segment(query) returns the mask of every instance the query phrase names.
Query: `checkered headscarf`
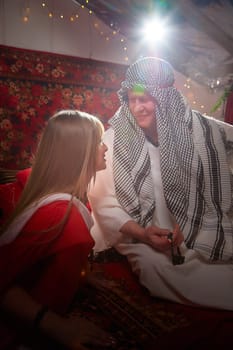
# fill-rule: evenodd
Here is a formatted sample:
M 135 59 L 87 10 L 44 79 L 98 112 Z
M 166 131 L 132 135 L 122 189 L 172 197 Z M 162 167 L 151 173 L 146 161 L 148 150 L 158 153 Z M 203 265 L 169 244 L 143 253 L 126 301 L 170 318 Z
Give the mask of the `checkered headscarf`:
M 229 168 L 226 161 L 226 153 L 221 131 L 213 119 L 204 117 L 197 112 L 191 110 L 187 105 L 184 98 L 174 86 L 174 76 L 172 67 L 166 61 L 153 57 L 147 57 L 138 60 L 127 69 L 126 77 L 118 93 L 122 105 L 110 121 L 114 130 L 113 165 L 114 180 L 117 198 L 123 207 L 135 221 L 145 226 L 150 224 L 156 206 L 151 173 L 151 165 L 143 131 L 137 124 L 129 110 L 127 98 L 127 91 L 136 85 L 140 85 L 156 99 L 156 119 L 160 149 L 161 174 L 166 203 L 184 233 L 186 245 L 190 248 L 198 250 L 207 257 L 213 260 L 220 259 L 232 259 L 232 225 L 226 214 L 230 209 L 232 202 Z

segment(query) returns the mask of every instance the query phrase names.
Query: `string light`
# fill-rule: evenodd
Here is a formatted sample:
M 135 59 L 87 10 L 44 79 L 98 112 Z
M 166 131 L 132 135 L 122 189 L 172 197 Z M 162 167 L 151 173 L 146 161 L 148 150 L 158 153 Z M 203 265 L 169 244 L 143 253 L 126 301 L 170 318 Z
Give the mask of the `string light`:
M 29 21 L 30 11 L 30 7 L 27 5 L 26 4 L 23 8 L 22 13 L 23 14 L 22 17 L 24 23 L 27 23 Z
M 199 104 L 194 97 L 194 95 L 192 91 L 191 92 L 190 90 L 192 90 L 192 84 L 193 84 L 191 79 L 189 76 L 186 80 L 186 81 L 183 85 L 185 89 L 189 90 L 189 91 L 190 92 L 185 93 L 184 91 L 184 93 L 186 96 L 195 107 L 195 109 L 202 109 L 202 110 L 206 108 L 204 104 Z M 205 115 L 206 115 L 206 112 L 202 113 Z
M 47 6 L 46 2 L 42 2 L 44 3 L 41 3 L 41 6 L 48 11 L 48 17 L 51 18 L 55 18 L 57 17 L 62 20 L 69 19 L 70 22 L 74 22 L 75 20 L 79 18 L 79 16 L 76 12 L 76 14 L 73 14 L 66 16 L 62 13 L 56 15 L 55 13 L 50 10 L 48 4 Z
M 28 16 L 23 16 L 23 22 L 25 22 L 25 23 L 29 21 L 29 20 Z
M 101 27 L 99 23 L 97 21 L 93 23 L 94 30 L 95 29 L 97 31 L 100 36 L 104 36 L 106 42 L 110 42 L 111 40 L 111 36 L 115 40 L 117 39 L 117 35 L 119 35 L 119 34 L 116 30 L 112 31 L 109 31 L 108 29 L 108 33 L 104 32 L 100 27 Z M 122 48 L 123 51 L 127 51 L 128 49 L 126 45 L 126 40 L 124 38 L 120 37 L 120 43 L 124 44 L 124 46 Z M 128 62 L 129 58 L 126 56 L 125 58 L 124 56 L 124 61 Z
M 113 40 L 118 40 L 118 35 L 119 37 L 119 41 L 123 44 L 122 49 L 124 53 L 128 50 L 127 45 L 126 39 L 120 36 L 119 31 L 114 29 L 106 30 L 105 31 L 101 29 L 101 25 L 97 22 L 96 21 L 93 25 L 98 34 L 105 39 L 105 42 L 109 43 L 113 37 L 115 39 Z M 74 13 L 67 15 L 66 15 L 62 13 L 58 14 L 53 11 L 52 12 L 50 7 L 49 6 L 46 1 L 45 1 L 41 3 L 41 7 L 48 12 L 47 13 L 47 14 L 50 19 L 59 19 L 64 21 L 67 19 L 71 22 L 73 23 L 79 19 L 79 15 L 78 13 Z M 30 11 L 30 7 L 28 6 L 23 8 L 23 14 L 22 19 L 24 23 L 27 23 L 29 20 Z M 89 15 L 93 15 L 94 14 L 92 10 L 90 10 L 83 5 L 79 5 L 81 6 L 79 8 L 87 10 Z M 124 59 L 124 61 L 128 62 L 130 57 L 126 56 L 122 58 Z M 86 0 L 86 4 L 88 4 L 90 0 Z

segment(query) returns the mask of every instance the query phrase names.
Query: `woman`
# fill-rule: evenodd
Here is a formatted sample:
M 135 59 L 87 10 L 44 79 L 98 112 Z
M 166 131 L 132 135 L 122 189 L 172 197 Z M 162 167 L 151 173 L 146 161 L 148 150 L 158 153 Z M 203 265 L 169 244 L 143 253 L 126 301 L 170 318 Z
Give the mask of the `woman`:
M 40 141 L 31 172 L 18 202 L 13 212 L 1 230 L 0 239 L 0 275 L 1 309 L 6 317 L 11 317 L 11 322 L 16 319 L 16 324 L 27 325 L 35 331 L 39 331 L 68 348 L 77 349 L 83 349 L 85 344 L 105 346 L 111 344 L 112 340 L 104 331 L 87 321 L 76 318 L 68 319 L 62 317 L 67 310 L 77 290 L 84 281 L 87 265 L 87 258 L 93 246 L 93 240 L 89 232 L 93 222 L 89 212 L 84 203 L 90 180 L 95 177 L 96 171 L 106 168 L 105 158 L 106 146 L 102 141 L 103 125 L 96 117 L 80 111 L 64 110 L 50 118 Z
M 233 310 L 233 298 L 232 294 L 233 284 L 233 227 L 232 176 L 229 164 L 231 158 L 233 141 L 233 127 L 192 110 L 182 95 L 174 86 L 174 73 L 169 63 L 155 57 L 145 57 L 138 60 L 129 67 L 119 93 L 121 105 L 116 113 L 110 121 L 110 127 L 104 135 L 104 141 L 108 147 L 107 168 L 97 175 L 95 183 L 89 194 L 95 223 L 91 231 L 96 243 L 95 247 L 96 251 L 112 246 L 128 258 L 133 270 L 139 277 L 140 282 L 149 290 L 152 295 L 185 304 Z

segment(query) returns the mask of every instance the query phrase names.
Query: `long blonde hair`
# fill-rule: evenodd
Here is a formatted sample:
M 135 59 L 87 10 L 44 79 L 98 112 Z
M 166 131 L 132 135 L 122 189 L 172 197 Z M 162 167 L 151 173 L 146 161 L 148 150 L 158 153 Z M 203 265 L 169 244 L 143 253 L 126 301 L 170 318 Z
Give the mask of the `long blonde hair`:
M 104 129 L 103 125 L 98 118 L 85 112 L 74 110 L 64 110 L 57 113 L 49 119 L 45 128 L 38 146 L 30 176 L 22 193 L 21 197 L 7 223 L 0 232 L 3 233 L 8 225 L 26 209 L 30 205 L 51 194 L 58 193 L 68 193 L 79 198 L 80 200 L 84 200 L 91 178 L 96 176 L 96 154 Z

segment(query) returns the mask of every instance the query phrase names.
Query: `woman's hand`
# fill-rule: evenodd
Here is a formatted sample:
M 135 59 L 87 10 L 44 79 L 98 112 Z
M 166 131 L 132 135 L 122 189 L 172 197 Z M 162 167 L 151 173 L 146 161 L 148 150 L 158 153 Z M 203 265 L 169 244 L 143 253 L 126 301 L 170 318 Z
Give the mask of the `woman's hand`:
M 51 337 L 59 343 L 64 345 L 67 349 L 74 350 L 83 350 L 88 348 L 88 346 L 97 346 L 103 349 L 114 349 L 116 344 L 115 339 L 109 334 L 105 331 L 86 319 L 78 316 L 73 316 L 69 318 L 62 318 L 61 316 L 59 320 L 57 318 L 52 321 L 52 315 L 47 317 L 51 317 L 50 320 L 43 319 L 40 329 L 43 330 Z M 51 322 L 52 328 L 48 333 L 48 325 Z M 43 323 L 47 325 L 43 328 Z
M 76 317 L 66 318 L 50 310 L 48 310 L 44 315 L 37 326 L 37 330 L 48 337 L 63 345 L 68 349 L 73 350 L 82 350 L 87 349 L 84 345 L 89 345 L 98 346 L 102 349 L 113 349 L 117 342 L 105 331 L 89 321 L 81 317 Z M 36 301 L 31 296 L 28 292 L 19 286 L 12 286 L 1 296 L 0 308 L 16 321 L 32 328 L 36 316 L 41 308 L 41 305 Z

